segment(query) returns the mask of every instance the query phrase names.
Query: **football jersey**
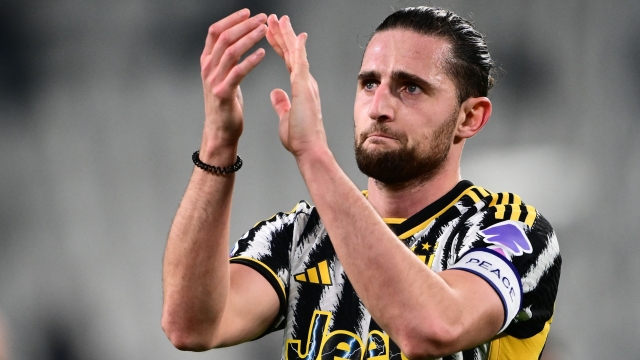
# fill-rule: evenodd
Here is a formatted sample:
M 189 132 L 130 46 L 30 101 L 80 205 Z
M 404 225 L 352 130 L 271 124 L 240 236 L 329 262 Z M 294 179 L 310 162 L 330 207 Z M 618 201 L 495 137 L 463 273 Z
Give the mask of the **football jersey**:
M 468 360 L 475 359 L 538 359 L 545 344 L 552 318 L 560 273 L 561 261 L 556 235 L 547 220 L 531 206 L 525 204 L 516 194 L 491 192 L 462 180 L 450 192 L 407 219 L 384 219 L 400 240 L 427 266 L 435 272 L 451 269 L 471 272 L 487 281 L 501 298 L 504 310 L 504 323 L 496 337 L 484 344 L 443 358 Z M 275 214 L 272 218 L 258 223 L 238 240 L 230 254 L 230 261 L 252 267 L 266 278 L 274 288 L 280 300 L 279 314 L 268 332 L 284 329 L 283 360 L 344 359 L 406 359 L 399 348 L 371 316 L 355 291 L 342 267 L 316 209 L 302 200 L 291 212 Z

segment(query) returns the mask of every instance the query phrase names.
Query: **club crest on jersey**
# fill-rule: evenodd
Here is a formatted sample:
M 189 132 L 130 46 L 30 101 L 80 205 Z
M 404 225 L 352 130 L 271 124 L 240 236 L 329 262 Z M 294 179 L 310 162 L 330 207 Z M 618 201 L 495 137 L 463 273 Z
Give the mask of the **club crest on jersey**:
M 484 238 L 483 240 L 488 243 L 495 245 L 490 248 L 499 252 L 503 255 L 518 256 L 522 255 L 524 253 L 532 253 L 532 246 L 526 235 L 519 224 L 519 223 L 509 220 L 498 223 L 480 231 Z

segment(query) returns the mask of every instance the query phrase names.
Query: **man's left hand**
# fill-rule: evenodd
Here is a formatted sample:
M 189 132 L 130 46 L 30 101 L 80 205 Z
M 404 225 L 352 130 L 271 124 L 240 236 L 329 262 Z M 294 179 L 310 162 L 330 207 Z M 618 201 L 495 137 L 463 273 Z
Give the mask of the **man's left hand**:
M 306 50 L 307 33 L 296 35 L 292 28 L 289 16 L 283 16 L 280 20 L 274 15 L 270 15 L 267 21 L 268 26 L 267 39 L 274 49 L 284 60 L 290 74 L 292 101 L 282 89 L 276 89 L 271 92 L 271 102 L 280 119 L 279 134 L 283 146 L 298 159 L 304 154 L 319 148 L 328 148 L 322 119 L 319 92 L 317 83 L 310 73 Z

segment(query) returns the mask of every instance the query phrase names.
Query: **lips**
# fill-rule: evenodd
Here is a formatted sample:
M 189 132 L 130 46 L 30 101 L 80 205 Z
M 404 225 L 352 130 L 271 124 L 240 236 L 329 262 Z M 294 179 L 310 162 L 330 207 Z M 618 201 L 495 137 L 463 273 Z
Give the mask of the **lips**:
M 374 132 L 366 135 L 367 138 L 373 138 L 378 137 L 391 139 L 396 140 L 398 139 L 389 134 L 385 133 L 378 132 Z
M 406 141 L 406 137 L 403 133 L 394 131 L 387 125 L 383 123 L 374 123 L 368 129 L 364 131 L 359 135 L 360 143 L 364 143 L 368 138 L 372 141 L 386 141 L 383 139 L 388 139 L 398 141 L 402 143 Z

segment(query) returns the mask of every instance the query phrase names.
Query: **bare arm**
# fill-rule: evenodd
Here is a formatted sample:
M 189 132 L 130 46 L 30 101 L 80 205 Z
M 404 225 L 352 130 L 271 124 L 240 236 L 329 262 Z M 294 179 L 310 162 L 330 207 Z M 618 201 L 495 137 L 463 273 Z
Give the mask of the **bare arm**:
M 436 273 L 431 270 L 412 253 L 391 231 L 340 168 L 328 151 L 323 150 L 298 157 L 298 164 L 323 222 L 326 227 L 339 259 L 356 291 L 375 320 L 396 342 L 409 359 L 438 358 L 482 343 L 492 338 L 498 331 L 503 321 L 503 307 L 498 295 L 486 281 L 475 275 L 462 271 L 452 270 Z
M 373 317 L 409 358 L 435 358 L 468 348 L 488 340 L 498 332 L 503 319 L 503 309 L 500 299 L 488 283 L 476 276 L 462 271 L 451 270 L 436 274 L 419 261 L 416 256 L 399 241 L 340 168 L 327 146 L 320 110 L 320 103 L 317 86 L 310 74 L 305 50 L 306 34 L 294 35 L 287 17 L 283 17 L 279 22 L 279 33 L 275 29 L 274 18 L 269 18 L 269 41 L 283 57 L 291 72 L 292 100 L 280 89 L 272 91 L 272 104 L 280 117 L 280 136 L 284 146 L 294 155 L 312 198 L 328 232 L 339 259 L 356 291 Z
M 174 346 L 181 349 L 199 351 L 246 341 L 256 337 L 267 328 L 274 319 L 279 305 L 276 293 L 266 280 L 254 270 L 241 265 L 229 265 L 228 248 L 232 194 L 235 174 L 216 175 L 195 168 L 171 228 L 166 246 L 163 267 L 163 300 L 162 327 Z M 205 108 L 205 120 L 200 155 L 202 162 L 224 167 L 235 163 L 238 141 L 243 128 L 242 99 L 238 83 L 264 58 L 264 49 L 259 49 L 238 63 L 239 58 L 264 36 L 266 17 L 263 13 L 250 18 L 246 8 L 210 26 L 201 62 Z

